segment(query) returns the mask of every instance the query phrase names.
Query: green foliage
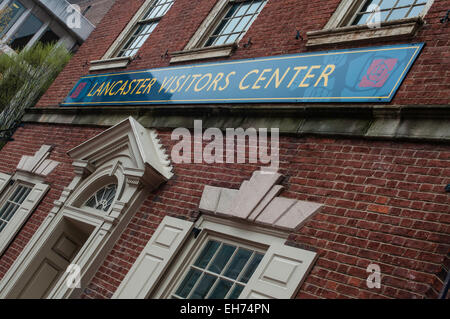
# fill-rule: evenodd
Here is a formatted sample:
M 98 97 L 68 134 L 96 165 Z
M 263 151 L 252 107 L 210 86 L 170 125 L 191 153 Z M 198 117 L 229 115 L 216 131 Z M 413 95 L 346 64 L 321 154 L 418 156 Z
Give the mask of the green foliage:
M 38 43 L 30 49 L 22 50 L 19 54 L 11 56 L 4 54 L 0 55 L 0 74 L 2 74 L 0 81 L 0 112 L 4 109 L 25 85 L 30 90 L 27 95 L 31 94 L 35 95 L 35 99 L 29 102 L 32 104 L 25 107 L 32 107 L 48 88 L 65 65 L 70 59 L 71 55 L 65 48 L 51 44 L 44 44 Z
M 64 47 L 54 44 L 44 44 L 38 43 L 31 48 L 23 50 L 17 54 L 10 55 L 4 54 L 0 54 L 0 130 L 9 127 L 13 121 L 19 119 L 22 115 L 25 108 L 32 107 L 45 92 L 70 59 L 71 55 Z

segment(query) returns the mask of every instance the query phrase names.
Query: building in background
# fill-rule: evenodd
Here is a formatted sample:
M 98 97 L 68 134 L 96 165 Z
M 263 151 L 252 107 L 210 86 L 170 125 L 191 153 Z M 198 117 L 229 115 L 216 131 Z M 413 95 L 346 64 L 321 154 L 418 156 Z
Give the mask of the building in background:
M 31 47 L 34 43 L 39 42 L 45 43 L 58 42 L 62 44 L 69 50 L 74 50 L 80 46 L 87 38 L 94 29 L 96 25 L 106 13 L 114 1 L 110 0 L 106 1 L 94 1 L 38 0 L 2 0 L 0 3 L 0 11 L 2 15 L 0 19 L 0 31 L 1 47 L 3 51 L 19 50 L 26 47 Z M 70 3 L 78 4 L 86 16 L 75 17 L 75 11 L 70 7 Z
M 109 10 L 116 0 L 68 0 L 69 3 L 74 4 L 80 6 L 81 12 L 92 24 L 97 25 L 99 24 L 104 16 Z
M 450 74 L 448 0 L 323 0 L 212 0 L 168 0 L 117 0 L 38 104 L 27 112 L 12 139 L 0 152 L 0 298 L 430 298 L 447 295 L 450 239 Z M 69 284 L 72 273 L 80 273 L 80 287 Z M 244 136 L 254 136 L 259 144 L 243 145 L 252 141 Z M 229 156 L 223 151 L 233 144 Z M 264 129 L 271 133 L 267 143 Z

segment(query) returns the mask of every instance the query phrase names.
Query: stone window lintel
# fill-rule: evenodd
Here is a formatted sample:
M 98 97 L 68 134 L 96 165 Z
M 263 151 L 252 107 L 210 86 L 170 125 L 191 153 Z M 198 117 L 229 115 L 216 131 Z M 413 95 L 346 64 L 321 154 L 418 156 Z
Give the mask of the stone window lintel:
M 423 17 L 415 17 L 381 23 L 381 28 L 370 28 L 366 25 L 358 25 L 341 27 L 307 32 L 308 40 L 306 44 L 307 47 L 313 47 L 332 44 L 347 43 L 366 41 L 372 39 L 390 39 L 409 38 L 414 36 L 417 31 L 424 23 Z

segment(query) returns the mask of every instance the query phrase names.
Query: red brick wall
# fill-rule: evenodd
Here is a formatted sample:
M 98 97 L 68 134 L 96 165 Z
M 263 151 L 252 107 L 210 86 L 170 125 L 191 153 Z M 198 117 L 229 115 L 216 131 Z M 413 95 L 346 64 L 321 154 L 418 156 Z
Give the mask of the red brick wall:
M 269 0 L 265 7 L 241 42 L 241 46 L 230 59 L 235 59 L 307 52 L 304 41 L 294 39 L 298 28 L 302 34 L 306 40 L 306 32 L 322 29 L 336 9 L 341 0 L 314 1 L 306 0 Z M 439 22 L 450 6 L 450 0 L 436 0 L 425 17 L 426 23 L 412 40 L 392 41 L 371 41 L 367 44 L 359 44 L 358 46 L 394 44 L 417 42 L 426 42 L 426 46 L 393 100 L 393 104 L 450 104 L 450 23 L 444 24 Z M 101 58 L 143 2 L 143 0 L 117 0 L 102 22 L 88 39 L 38 104 L 39 107 L 54 106 L 62 102 L 79 78 L 89 73 L 89 62 Z M 127 69 L 141 69 L 165 66 L 169 65 L 169 58 L 161 58 L 166 51 L 171 52 L 182 50 L 211 10 L 216 1 L 206 0 L 196 0 L 194 6 L 192 0 L 176 0 L 173 6 L 138 53 L 141 58 L 133 61 Z M 349 48 L 356 46 L 348 44 L 317 49 L 320 50 Z M 243 49 L 242 44 L 247 43 L 251 37 L 253 45 Z
M 9 174 L 14 174 L 16 168 L 22 156 L 27 155 L 32 156 L 39 150 L 42 145 L 53 145 L 54 147 L 49 159 L 60 162 L 56 169 L 47 177 L 46 182 L 52 186 L 47 194 L 17 235 L 3 255 L 0 255 L 0 280 L 4 276 L 6 272 L 23 249 L 53 207 L 54 200 L 58 200 L 64 187 L 67 187 L 75 175 L 71 163 L 71 159 L 67 156 L 66 152 L 82 143 L 101 132 L 101 130 L 94 128 L 84 128 L 63 126 L 41 125 L 26 125 L 18 129 L 14 135 L 15 141 L 9 142 L 0 150 L 0 171 Z
M 289 244 L 306 246 L 318 251 L 320 257 L 302 287 L 298 297 L 319 298 L 413 298 L 435 297 L 442 284 L 436 281 L 450 247 L 450 216 L 449 195 L 443 191 L 450 175 L 450 147 L 429 144 L 369 141 L 358 139 L 331 139 L 308 137 L 282 137 L 280 147 L 281 173 L 286 176 L 282 196 L 323 203 L 326 207 L 297 233 L 289 235 Z M 97 273 L 83 296 L 85 298 L 110 298 L 165 215 L 193 217 L 196 213 L 204 185 L 210 185 L 237 189 L 243 181 L 250 178 L 253 171 L 259 169 L 258 165 L 242 164 L 216 164 L 212 165 L 182 164 L 174 167 L 175 176 L 146 199 L 134 216 Z M 48 178 L 52 188 L 10 247 L 0 259 L 0 278 L 3 276 L 52 207 L 53 203 L 74 175 L 66 152 L 102 130 L 97 128 L 51 125 L 26 125 L 14 134 L 15 140 L 0 151 L 0 172 L 11 173 L 23 154 L 32 155 L 43 144 L 56 145 L 50 157 L 62 163 Z M 365 282 L 368 275 L 365 270 L 371 262 L 381 265 L 382 279 L 382 290 L 368 289 Z M 169 131 L 160 131 L 163 143 L 170 152 L 172 143 Z

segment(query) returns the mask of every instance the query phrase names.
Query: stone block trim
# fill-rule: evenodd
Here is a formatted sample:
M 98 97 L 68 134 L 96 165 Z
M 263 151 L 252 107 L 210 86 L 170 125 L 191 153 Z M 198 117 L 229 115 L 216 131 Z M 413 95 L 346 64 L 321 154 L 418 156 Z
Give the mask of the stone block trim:
M 276 197 L 282 190 L 283 186 L 277 185 L 282 177 L 280 173 L 269 172 L 262 170 L 254 172 L 250 180 L 243 182 L 239 190 L 235 190 L 210 186 L 205 186 L 199 206 L 200 210 L 205 213 L 222 215 L 224 217 L 235 218 L 258 224 L 291 231 L 300 228 L 306 221 L 314 216 L 320 209 L 323 205 L 314 203 L 281 197 Z
M 35 154 L 34 156 L 23 156 L 20 161 L 17 167 L 17 170 L 46 177 L 48 175 L 55 169 L 59 162 L 47 159 L 49 156 L 52 149 L 52 146 L 47 145 L 43 145 Z

